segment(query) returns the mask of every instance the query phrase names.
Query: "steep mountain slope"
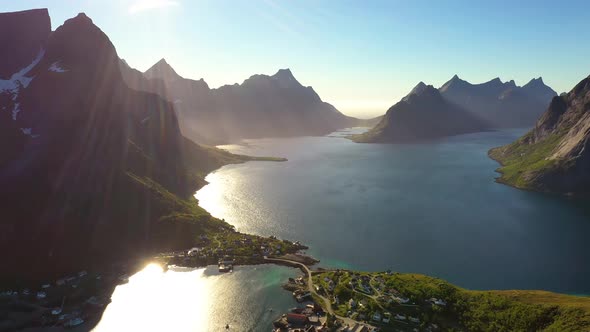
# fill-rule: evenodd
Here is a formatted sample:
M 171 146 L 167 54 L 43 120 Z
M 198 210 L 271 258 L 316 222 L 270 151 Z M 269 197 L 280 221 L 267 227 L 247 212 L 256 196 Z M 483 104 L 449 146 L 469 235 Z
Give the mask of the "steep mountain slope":
M 513 80 L 505 83 L 498 78 L 482 84 L 472 84 L 460 78 L 456 75 L 439 89 L 442 96 L 449 101 L 479 116 L 495 128 L 526 127 L 532 126 L 545 109 L 553 97 L 558 94 L 543 83 L 542 78 L 532 80 L 523 87 L 518 87 Z
M 130 67 L 125 60 L 121 59 L 119 62 L 119 69 L 124 80 L 127 85 L 131 88 L 138 91 L 143 91 L 157 94 L 161 96 L 167 96 L 166 88 L 164 82 L 160 79 L 155 78 L 153 79 L 146 78 L 143 73 L 135 69 Z
M 245 138 L 276 137 L 310 135 L 323 135 L 339 129 L 356 125 L 359 120 L 344 115 L 331 105 L 322 101 L 313 88 L 301 85 L 294 77 L 289 69 L 281 69 L 274 75 L 254 75 L 240 84 L 228 85 L 212 90 L 203 79 L 195 80 L 181 78 L 163 58 L 144 73 L 147 79 L 160 79 L 165 82 L 167 99 L 173 102 L 178 113 L 183 133 L 195 141 L 209 143 L 218 143 L 234 141 Z
M 514 143 L 490 150 L 490 156 L 503 165 L 498 171 L 503 174 L 498 180 L 503 183 L 509 184 L 520 188 L 557 193 L 586 195 L 590 193 L 590 76 L 575 86 L 570 92 L 565 95 L 554 97 L 548 109 L 537 122 L 535 128 Z
M 0 13 L 0 45 L 3 45 L 0 49 L 0 80 L 4 80 L 9 79 L 12 74 L 25 67 L 36 57 L 44 46 L 46 40 L 51 31 L 51 24 L 47 9 L 37 9 L 19 12 L 9 13 Z
M 522 87 L 522 91 L 528 95 L 539 100 L 540 101 L 546 103 L 558 94 L 555 91 L 544 83 L 542 77 L 538 77 L 540 78 L 533 79 L 523 86 Z
M 435 138 L 485 130 L 487 127 L 485 123 L 470 113 L 444 100 L 437 89 L 429 85 L 420 82 L 410 93 L 399 102 L 392 106 L 381 120 L 374 128 L 363 134 L 354 136 L 352 140 L 363 143 L 384 142 L 404 142 Z
M 128 89 L 121 75 L 118 54 L 106 35 L 82 13 L 48 34 L 46 40 L 39 42 L 34 38 L 28 44 L 42 44 L 42 49 L 21 68 L 11 62 L 0 63 L 2 72 L 12 72 L 10 79 L 0 81 L 0 127 L 5 139 L 0 141 L 0 199 L 3 208 L 0 223 L 0 254 L 4 266 L 1 278 L 44 278 L 99 262 L 103 259 L 141 254 L 152 250 L 189 246 L 194 239 L 194 232 L 177 232 L 182 225 L 170 221 L 177 212 L 195 216 L 187 229 L 197 231 L 201 222 L 214 223 L 221 228 L 229 226 L 212 218 L 190 199 L 195 189 L 204 183 L 202 175 L 223 164 L 248 160 L 219 150 L 203 148 L 182 137 L 172 104 L 155 94 Z M 28 14 L 16 13 L 14 22 L 39 20 L 39 10 Z M 0 35 L 14 31 L 15 27 L 0 31 Z M 42 22 L 50 21 L 44 9 Z M 13 16 L 4 13 L 0 18 Z M 165 224 L 159 221 L 167 216 Z

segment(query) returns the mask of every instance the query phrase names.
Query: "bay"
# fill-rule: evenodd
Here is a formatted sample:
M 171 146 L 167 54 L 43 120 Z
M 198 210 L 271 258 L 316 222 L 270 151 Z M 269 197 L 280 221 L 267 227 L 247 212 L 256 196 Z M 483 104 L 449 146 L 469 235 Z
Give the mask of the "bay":
M 590 252 L 587 240 L 590 233 L 590 209 L 586 202 L 550 195 L 520 190 L 495 182 L 497 163 L 487 157 L 487 150 L 511 142 L 524 133 L 522 129 L 506 130 L 463 135 L 413 144 L 357 144 L 340 137 L 360 129 L 324 137 L 309 137 L 249 140 L 243 145 L 221 146 L 231 152 L 253 155 L 287 157 L 289 161 L 283 163 L 257 162 L 226 166 L 207 176 L 208 185 L 202 188 L 195 196 L 203 207 L 217 217 L 222 218 L 244 232 L 298 240 L 310 246 L 309 254 L 319 258 L 322 266 L 423 273 L 445 279 L 460 286 L 472 289 L 539 289 L 578 294 L 590 294 Z

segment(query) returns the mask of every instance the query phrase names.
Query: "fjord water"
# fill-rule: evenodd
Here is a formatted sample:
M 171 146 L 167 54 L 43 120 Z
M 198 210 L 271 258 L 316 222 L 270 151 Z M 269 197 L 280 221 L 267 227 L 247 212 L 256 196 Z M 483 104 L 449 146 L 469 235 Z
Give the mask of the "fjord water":
M 463 135 L 414 144 L 357 144 L 338 136 L 347 133 L 339 133 L 330 137 L 314 137 L 249 140 L 246 145 L 222 146 L 231 152 L 262 156 L 277 156 L 289 158 L 286 163 L 252 162 L 224 167 L 205 178 L 210 183 L 195 194 L 201 205 L 215 216 L 226 220 L 240 231 L 301 241 L 311 247 L 308 253 L 320 259 L 320 266 L 343 267 L 365 270 L 387 270 L 422 273 L 442 278 L 466 288 L 475 289 L 539 289 L 578 294 L 590 294 L 590 246 L 587 241 L 590 233 L 590 208 L 583 202 L 556 196 L 519 190 L 495 182 L 497 163 L 487 157 L 487 150 L 511 142 L 523 134 L 525 130 L 505 130 Z
M 297 275 L 299 271 L 291 268 L 268 265 L 236 267 L 233 273 L 219 274 L 216 267 L 193 269 L 173 268 L 165 272 L 159 266 L 150 265 L 130 278 L 128 284 L 118 286 L 112 296 L 112 301 L 106 308 L 100 321 L 93 331 L 200 331 L 207 332 L 230 331 L 268 331 L 272 326 L 272 321 L 283 312 L 297 304 L 289 292 L 284 291 L 280 286 L 286 280 Z

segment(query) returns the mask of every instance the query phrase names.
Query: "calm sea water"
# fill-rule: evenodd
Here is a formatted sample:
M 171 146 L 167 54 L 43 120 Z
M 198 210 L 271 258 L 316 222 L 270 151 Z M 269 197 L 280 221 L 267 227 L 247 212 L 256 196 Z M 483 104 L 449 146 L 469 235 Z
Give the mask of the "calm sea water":
M 213 214 L 236 226 L 240 231 L 301 241 L 310 246 L 309 254 L 321 259 L 321 266 L 354 268 L 364 270 L 391 270 L 422 273 L 443 278 L 463 287 L 475 289 L 543 289 L 576 294 L 590 294 L 590 244 L 590 207 L 584 203 L 558 197 L 514 189 L 494 182 L 498 165 L 487 157 L 487 149 L 510 142 L 522 134 L 523 129 L 465 135 L 417 144 L 357 144 L 339 137 L 347 133 L 337 133 L 329 137 L 250 140 L 246 145 L 224 146 L 232 152 L 263 156 L 285 156 L 289 162 L 254 162 L 226 166 L 206 177 L 210 183 L 195 194 L 202 206 Z M 230 331 L 269 331 L 275 318 L 296 304 L 289 293 L 280 288 L 281 282 L 300 273 L 297 269 L 269 265 L 236 268 L 233 273 L 219 275 L 215 268 L 170 270 L 164 273 L 158 266 L 149 266 L 132 277 L 128 284 L 117 287 L 95 331 L 224 331 L 225 325 L 230 324 Z
M 234 225 L 241 231 L 302 241 L 311 247 L 308 253 L 320 259 L 323 266 L 335 266 L 366 270 L 391 270 L 422 273 L 443 278 L 463 287 L 474 289 L 543 289 L 567 293 L 590 294 L 590 245 L 587 238 L 590 233 L 590 204 L 554 196 L 518 190 L 495 182 L 497 163 L 486 156 L 490 148 L 508 143 L 523 134 L 525 130 L 508 130 L 464 135 L 417 144 L 357 144 L 339 137 L 313 137 L 251 140 L 245 145 L 231 145 L 222 147 L 236 153 L 287 157 L 288 163 L 254 162 L 226 166 L 206 177 L 210 184 L 201 189 L 196 195 L 204 209 Z

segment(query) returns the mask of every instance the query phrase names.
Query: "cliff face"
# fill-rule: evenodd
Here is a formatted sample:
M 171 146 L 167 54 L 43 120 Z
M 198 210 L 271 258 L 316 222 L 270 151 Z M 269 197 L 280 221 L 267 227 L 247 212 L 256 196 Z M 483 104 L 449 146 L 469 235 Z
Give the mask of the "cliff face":
M 8 13 L 0 13 L 0 45 L 3 45 L 0 49 L 0 80 L 7 80 L 13 74 L 24 68 L 31 63 L 43 48 L 46 41 L 51 31 L 51 24 L 49 15 L 47 9 L 37 9 L 18 12 Z
M 523 127 L 531 127 L 547 107 L 553 97 L 557 95 L 552 89 L 544 84 L 542 78 L 534 79 L 522 87 L 517 86 L 514 81 L 504 82 L 497 78 L 483 84 L 472 84 L 459 78 L 456 74 L 452 79 L 443 85 L 439 90 L 445 99 L 471 112 L 486 121 L 491 127 L 498 128 Z
M 485 123 L 467 111 L 451 103 L 447 102 L 435 88 L 420 82 L 410 93 L 399 102 L 390 108 L 381 120 L 374 128 L 363 134 L 352 138 L 357 142 L 367 143 L 380 142 L 405 142 L 436 138 L 485 130 L 487 127 Z
M 490 156 L 504 165 L 499 170 L 502 174 L 498 181 L 522 188 L 558 193 L 588 195 L 590 191 L 590 76 L 576 85 L 568 94 L 553 98 L 549 107 L 531 131 L 512 144 L 490 150 Z
M 175 236 L 174 223 L 167 223 L 164 228 L 158 228 L 160 217 L 177 212 L 192 212 L 185 200 L 203 180 L 198 176 L 223 163 L 204 149 L 182 137 L 172 104 L 156 94 L 133 90 L 124 83 L 116 50 L 106 35 L 84 13 L 67 21 L 41 43 L 44 47 L 23 69 L 9 75 L 12 79 L 0 81 L 0 130 L 7 138 L 0 141 L 0 200 L 3 206 L 0 221 L 0 256 L 7 271 L 23 278 L 42 278 L 99 262 L 115 256 L 137 255 L 156 248 L 164 249 L 173 246 L 186 246 L 191 234 L 181 237 Z M 1 278 L 10 276 L 3 272 Z

